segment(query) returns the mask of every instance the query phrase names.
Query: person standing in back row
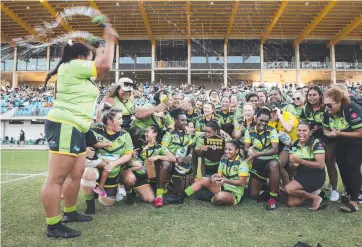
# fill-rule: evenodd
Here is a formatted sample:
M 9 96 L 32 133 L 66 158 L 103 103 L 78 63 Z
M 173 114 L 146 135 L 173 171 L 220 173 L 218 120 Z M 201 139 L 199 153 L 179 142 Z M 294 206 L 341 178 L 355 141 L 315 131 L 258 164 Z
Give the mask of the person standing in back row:
M 323 133 L 329 138 L 336 140 L 336 159 L 340 172 L 341 177 L 346 189 L 347 197 L 342 201 L 345 205 L 340 208 L 341 212 L 352 213 L 358 211 L 358 198 L 361 186 L 362 178 L 360 171 L 362 160 L 362 107 L 356 103 L 351 102 L 350 98 L 346 92 L 337 87 L 332 87 L 324 94 L 324 103 L 326 110 L 323 116 Z

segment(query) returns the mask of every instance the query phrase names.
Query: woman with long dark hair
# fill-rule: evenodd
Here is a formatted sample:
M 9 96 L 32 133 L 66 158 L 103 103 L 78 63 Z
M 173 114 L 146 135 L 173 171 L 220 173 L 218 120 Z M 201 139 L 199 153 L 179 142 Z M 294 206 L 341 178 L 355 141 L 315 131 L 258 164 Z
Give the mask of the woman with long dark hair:
M 329 138 L 336 140 L 336 160 L 340 171 L 341 177 L 346 189 L 347 197 L 343 203 L 346 204 L 339 209 L 343 212 L 352 213 L 358 211 L 358 198 L 361 186 L 362 178 L 360 171 L 362 160 L 362 107 L 356 103 L 351 101 L 348 93 L 337 87 L 333 87 L 328 89 L 324 96 L 324 103 L 326 110 L 323 116 L 323 133 Z
M 122 129 L 127 131 L 130 129 L 130 125 L 135 113 L 135 102 L 132 97 L 132 93 L 134 89 L 134 85 L 132 80 L 128 78 L 124 77 L 125 78 L 120 78 L 118 82 L 113 86 L 107 96 L 103 98 L 97 113 L 97 122 L 101 121 L 100 120 L 100 110 L 102 105 L 106 102 L 122 110 L 122 119 L 123 117 Z
M 335 140 L 326 137 L 323 133 L 323 115 L 325 111 L 323 104 L 323 93 L 319 86 L 313 86 L 308 89 L 307 94 L 306 104 L 302 110 L 300 117 L 301 121 L 309 123 L 312 128 L 312 134 L 315 138 L 319 138 L 325 145 L 325 153 L 326 163 L 329 179 L 332 189 L 330 196 L 331 201 L 339 201 L 339 193 L 337 192 L 338 178 L 338 174 L 336 166 L 335 153 Z
M 99 94 L 97 86 L 92 82 L 91 77 L 94 77 L 110 70 L 113 60 L 115 37 L 113 28 L 109 27 L 104 29 L 105 49 L 103 54 L 100 54 L 92 61 L 94 54 L 88 46 L 82 43 L 69 41 L 63 48 L 61 59 L 59 63 L 53 71 L 48 74 L 45 83 L 45 88 L 47 83 L 52 76 L 57 74 L 57 80 L 55 88 L 55 97 L 53 109 L 49 112 L 45 125 L 45 135 L 49 145 L 50 154 L 49 161 L 49 173 L 43 187 L 42 194 L 42 199 L 45 210 L 47 226 L 47 233 L 48 237 L 63 238 L 79 237 L 81 233 L 65 226 L 61 223 L 91 221 L 91 217 L 79 214 L 76 210 L 76 203 L 79 190 L 81 177 L 85 167 L 85 153 L 86 149 L 85 140 L 85 134 L 90 128 L 92 122 L 94 105 Z M 59 212 L 61 195 L 62 191 L 64 196 L 64 216 L 62 222 Z

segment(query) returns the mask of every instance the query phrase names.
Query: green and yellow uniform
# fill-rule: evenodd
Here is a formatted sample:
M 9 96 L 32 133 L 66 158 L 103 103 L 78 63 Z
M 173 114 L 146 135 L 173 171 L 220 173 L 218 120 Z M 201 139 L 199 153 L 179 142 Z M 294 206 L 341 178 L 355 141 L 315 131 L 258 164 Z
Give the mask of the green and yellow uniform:
M 196 108 L 192 111 L 194 112 L 189 113 L 191 112 L 186 112 L 187 120 L 188 123 L 192 122 L 194 125 L 195 127 L 195 121 L 200 115 L 199 111 Z
M 319 109 L 315 111 L 314 111 L 312 107 L 307 104 L 302 108 L 302 111 L 300 117 L 300 121 L 303 122 L 308 123 L 310 124 L 312 128 L 317 127 L 322 127 L 323 125 L 323 117 L 324 109 L 321 107 L 319 107 Z M 321 128 L 318 130 L 313 132 L 313 136 L 317 138 L 319 138 L 325 142 L 327 141 L 327 139 L 323 134 L 322 128 Z
M 175 122 L 173 121 L 172 117 L 168 114 L 170 113 L 166 113 L 165 118 L 154 115 L 151 116 L 143 119 L 139 119 L 135 118 L 131 123 L 131 128 L 139 128 L 141 131 L 141 135 L 145 134 L 147 127 L 151 125 L 156 125 L 161 129 L 166 128 Z M 147 103 L 141 108 L 148 109 L 157 106 L 151 103 Z
M 301 107 L 299 107 L 293 104 L 289 104 L 282 108 L 282 111 L 284 111 L 288 112 L 292 114 L 298 118 L 300 118 L 302 112 L 303 106 Z
M 122 110 L 122 118 L 123 122 L 122 125 L 122 129 L 129 130 L 133 117 L 135 113 L 135 104 L 133 100 L 132 99 L 126 100 L 120 100 L 117 96 L 113 98 L 114 100 L 115 107 Z
M 128 132 L 122 130 L 116 133 L 108 133 L 103 126 L 98 126 L 100 127 L 95 127 L 91 129 L 99 142 L 112 142 L 112 146 L 105 147 L 100 149 L 96 149 L 96 154 L 100 159 L 109 161 L 113 161 L 118 160 L 121 156 L 133 153 L 133 146 L 132 142 L 131 137 Z M 117 165 L 109 174 L 108 178 L 106 182 L 105 188 L 110 188 L 117 187 L 119 183 L 119 175 L 124 169 L 127 166 L 125 165 L 121 167 Z
M 183 130 L 181 131 L 173 130 L 171 131 L 167 131 L 163 137 L 161 144 L 165 147 L 177 158 L 183 158 L 187 156 L 189 149 L 189 147 L 193 145 L 194 143 L 194 138 L 190 134 L 186 134 Z M 189 164 L 182 164 L 182 166 L 181 166 L 177 164 L 177 169 L 181 171 L 182 175 L 190 174 L 192 171 L 192 165 L 191 163 Z
M 283 110 L 282 115 L 283 119 L 291 124 L 293 127 L 292 131 L 289 133 L 286 132 L 286 131 L 282 125 L 279 121 L 280 120 L 274 121 L 269 121 L 268 125 L 273 128 L 274 128 L 279 132 L 284 132 L 288 134 L 291 139 L 292 143 L 293 142 L 298 139 L 297 135 L 298 119 L 292 114 L 288 112 L 284 111 Z
M 57 80 L 55 88 L 55 93 L 54 106 L 48 114 L 45 126 L 45 135 L 49 143 L 50 152 L 62 154 L 66 154 L 76 156 L 85 153 L 85 133 L 89 130 L 92 122 L 96 100 L 99 95 L 99 91 L 90 78 L 97 76 L 95 62 L 86 60 L 75 59 L 67 63 L 63 63 L 58 69 Z
M 222 118 L 224 123 L 222 124 L 231 124 L 229 123 L 233 124 L 234 123 L 235 113 L 233 112 L 228 111 L 224 112 L 224 111 L 220 109 L 219 111 L 216 111 L 216 114 Z
M 169 152 L 167 148 L 161 145 L 157 144 L 149 145 L 148 143 L 143 149 L 139 155 L 136 160 L 140 161 L 142 164 L 142 169 L 138 170 L 137 170 L 133 172 L 136 177 L 136 182 L 135 187 L 139 187 L 144 185 L 148 183 L 147 173 L 146 168 L 144 164 L 144 161 L 149 158 L 157 155 L 164 156 Z
M 260 132 L 257 131 L 256 127 L 252 128 L 254 129 L 246 130 L 244 140 L 244 144 L 248 143 L 253 147 L 256 152 L 263 152 L 272 149 L 272 143 L 279 143 L 278 132 L 273 128 L 267 127 L 266 131 Z M 251 173 L 255 179 L 259 179 L 266 180 L 267 176 L 267 166 L 271 160 L 278 160 L 278 156 L 279 155 L 275 154 L 270 156 L 260 156 L 253 160 Z
M 304 190 L 308 192 L 312 192 L 317 190 L 321 188 L 324 184 L 326 175 L 324 168 L 314 168 L 310 167 L 300 164 L 297 169 L 296 175 L 294 178 L 297 182 L 301 184 Z M 294 142 L 290 151 L 290 154 L 293 154 L 304 160 L 312 161 L 316 161 L 315 155 L 320 154 L 325 154 L 325 150 L 324 146 L 319 139 L 315 139 L 311 137 L 304 145 L 301 145 L 298 140 Z
M 198 117 L 195 121 L 195 130 L 198 132 L 204 132 L 205 130 L 206 124 L 211 121 L 215 121 L 219 126 L 221 129 L 222 124 L 224 124 L 223 118 L 218 115 L 214 114 L 213 113 L 210 119 L 206 119 L 204 115 Z
M 234 160 L 230 160 L 225 157 L 227 156 L 224 156 L 221 160 L 219 164 L 217 173 L 225 178 L 229 180 L 238 180 L 240 176 L 241 177 L 248 177 L 249 175 L 249 166 L 247 162 L 243 161 L 241 157 L 238 155 Z M 239 186 L 233 185 L 226 183 L 225 182 L 222 186 L 222 191 L 224 191 L 232 193 L 235 198 L 235 200 L 234 204 L 238 204 L 243 196 L 244 192 L 244 188 L 243 186 Z

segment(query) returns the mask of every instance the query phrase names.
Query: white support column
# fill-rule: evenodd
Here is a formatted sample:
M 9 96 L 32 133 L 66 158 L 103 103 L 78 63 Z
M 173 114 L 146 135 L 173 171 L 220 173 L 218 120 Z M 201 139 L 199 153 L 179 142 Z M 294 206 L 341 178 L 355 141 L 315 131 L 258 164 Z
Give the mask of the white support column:
M 336 84 L 336 69 L 335 52 L 335 47 L 334 45 L 330 47 L 330 60 L 332 69 L 331 72 L 331 82 L 332 84 Z
M 263 43 L 260 43 L 260 66 L 261 64 L 260 73 L 260 84 L 263 84 L 264 82 L 264 56 L 263 47 Z
M 47 63 L 46 70 L 47 74 L 50 70 L 50 56 L 51 46 L 49 45 L 47 46 L 46 59 Z
M 300 86 L 301 82 L 300 75 L 300 55 L 299 44 L 295 46 L 295 55 L 296 71 L 296 82 L 297 86 Z
M 151 84 L 154 83 L 155 83 L 155 55 L 156 49 L 155 44 L 152 44 L 152 54 L 151 58 L 152 56 L 151 72 Z
M 115 83 L 117 83 L 120 77 L 119 64 L 120 50 L 119 41 L 117 41 L 115 49 L 116 51 L 115 57 L 116 55 L 115 64 L 116 62 L 115 67 Z
M 227 46 L 228 48 L 227 44 L 224 44 L 224 87 L 226 87 L 228 82 L 228 72 L 227 68 L 228 70 L 227 57 Z
M 16 88 L 18 86 L 18 82 L 17 67 L 17 46 L 14 47 L 13 62 L 13 67 L 12 84 L 12 88 Z
M 187 64 L 188 68 L 187 75 L 187 84 L 190 85 L 191 85 L 191 42 L 192 41 L 188 40 L 188 53 Z

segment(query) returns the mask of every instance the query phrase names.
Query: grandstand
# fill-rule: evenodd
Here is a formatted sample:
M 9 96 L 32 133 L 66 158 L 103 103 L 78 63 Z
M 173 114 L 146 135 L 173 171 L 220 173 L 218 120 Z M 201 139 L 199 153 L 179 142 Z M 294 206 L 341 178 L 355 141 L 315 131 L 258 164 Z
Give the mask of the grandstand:
M 339 82 L 350 83 L 362 83 L 362 1 L 356 1 L 229 1 L 162 1 L 158 0 L 136 1 L 51 1 L 42 0 L 38 1 L 1 1 L 2 16 L 1 45 L 2 51 L 1 64 L 1 86 L 14 89 L 10 92 L 1 92 L 1 106 L 3 134 L 5 125 L 21 128 L 18 121 L 42 120 L 52 104 L 52 96 L 43 94 L 35 100 L 37 90 L 23 94 L 24 85 L 35 88 L 43 84 L 46 73 L 55 67 L 59 60 L 60 47 L 50 46 L 41 51 L 34 53 L 21 47 L 14 47 L 12 41 L 17 38 L 32 34 L 37 34 L 36 25 L 44 21 L 49 22 L 55 20 L 56 14 L 66 8 L 85 5 L 98 9 L 109 17 L 120 38 L 116 48 L 116 55 L 111 73 L 97 79 L 104 85 L 111 84 L 123 76 L 131 77 L 135 82 L 165 82 L 171 84 L 179 84 L 184 83 L 217 87 L 221 85 L 236 85 L 241 82 L 257 84 L 326 84 Z M 75 17 L 54 30 L 51 38 L 72 30 L 84 30 L 100 36 L 103 30 L 84 17 Z M 36 136 L 41 132 L 33 130 Z

